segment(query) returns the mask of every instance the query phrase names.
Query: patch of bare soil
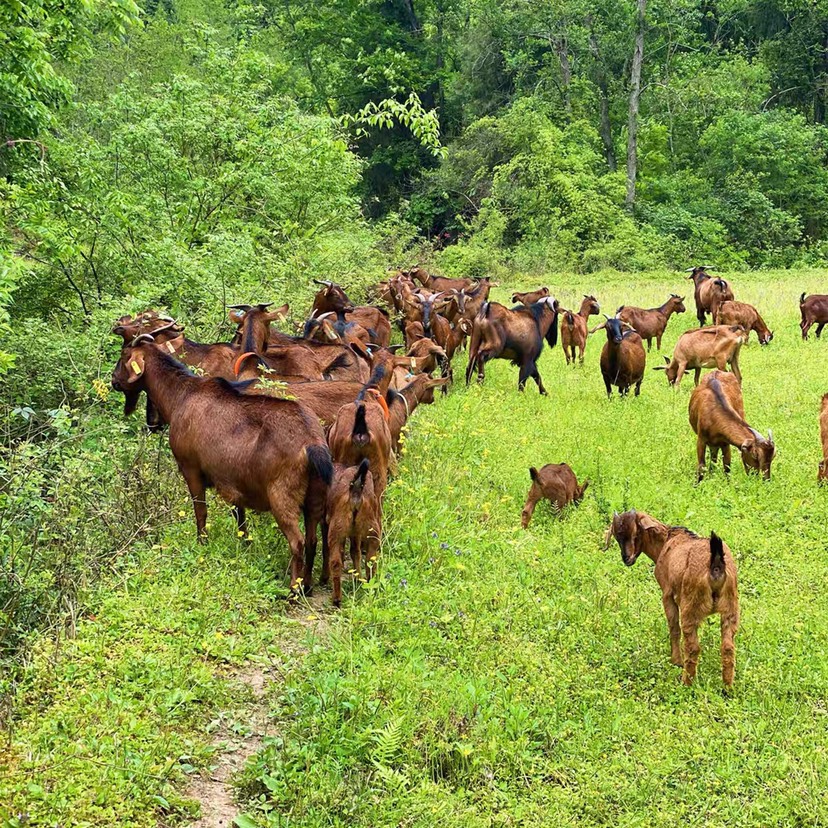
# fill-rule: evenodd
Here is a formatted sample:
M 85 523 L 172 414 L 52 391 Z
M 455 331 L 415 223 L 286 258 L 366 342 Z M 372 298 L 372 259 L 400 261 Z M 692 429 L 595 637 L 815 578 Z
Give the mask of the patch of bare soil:
M 268 728 L 267 703 L 265 697 L 265 687 L 268 680 L 267 669 L 257 665 L 251 665 L 233 674 L 233 679 L 247 685 L 253 693 L 253 703 L 233 719 L 222 718 L 221 725 L 214 735 L 213 744 L 217 749 L 216 763 L 208 772 L 192 779 L 185 793 L 186 797 L 199 801 L 201 805 L 201 814 L 198 820 L 191 824 L 191 828 L 229 828 L 239 811 L 233 797 L 233 791 L 230 780 L 261 747 Z M 239 715 L 243 721 L 239 727 Z

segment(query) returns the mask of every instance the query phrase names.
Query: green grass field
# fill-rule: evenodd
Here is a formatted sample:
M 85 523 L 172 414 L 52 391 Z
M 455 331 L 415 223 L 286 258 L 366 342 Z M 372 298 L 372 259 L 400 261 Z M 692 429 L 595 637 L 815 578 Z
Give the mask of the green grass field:
M 772 428 L 778 451 L 769 484 L 746 476 L 737 457 L 729 482 L 719 468 L 694 487 L 695 439 L 686 417 L 692 376 L 676 391 L 652 367 L 664 361 L 652 350 L 640 398 L 606 400 L 598 365 L 603 331 L 589 339 L 584 367 L 566 367 L 561 348 L 544 351 L 539 367 L 550 396 L 516 392 L 517 370 L 504 361 L 489 365 L 484 387 L 456 388 L 414 416 L 397 476 L 388 489 L 380 577 L 359 590 L 348 583 L 341 613 L 315 604 L 287 610 L 283 601 L 286 549 L 264 517 L 255 522 L 253 544 L 238 543 L 227 511 L 213 506 L 211 543 L 197 550 L 183 483 L 179 484 L 183 515 L 162 546 L 139 554 L 130 572 L 100 597 L 96 619 L 81 625 L 77 640 L 65 644 L 58 665 L 45 645 L 32 665 L 0 790 L 12 813 L 28 813 L 32 825 L 177 825 L 196 810 L 179 796 L 188 771 L 207 763 L 208 723 L 240 697 L 221 679 L 224 668 L 250 658 L 278 662 L 281 678 L 267 689 L 275 733 L 236 781 L 248 826 L 628 826 L 816 826 L 828 824 L 828 547 L 825 530 L 828 492 L 816 486 L 820 397 L 828 388 L 828 341 L 800 341 L 798 296 L 826 290 L 824 273 L 734 274 L 735 296 L 758 306 L 776 337 L 763 349 L 752 335 L 741 356 L 747 421 L 764 434 Z M 698 683 L 686 689 L 670 662 L 667 628 L 649 560 L 625 569 L 616 546 L 600 551 L 612 510 L 633 507 L 707 535 L 713 529 L 729 544 L 738 562 L 742 613 L 734 690 L 726 695 L 720 679 L 718 622 L 704 624 Z M 564 306 L 577 308 L 582 293 L 594 293 L 609 313 L 622 303 L 658 306 L 671 291 L 687 294 L 687 313 L 672 319 L 661 351 L 668 355 L 679 333 L 695 325 L 691 283 L 675 274 L 576 276 L 546 282 Z M 529 485 L 528 466 L 564 461 L 592 482 L 582 505 L 559 518 L 541 503 L 527 532 L 520 528 L 520 513 Z

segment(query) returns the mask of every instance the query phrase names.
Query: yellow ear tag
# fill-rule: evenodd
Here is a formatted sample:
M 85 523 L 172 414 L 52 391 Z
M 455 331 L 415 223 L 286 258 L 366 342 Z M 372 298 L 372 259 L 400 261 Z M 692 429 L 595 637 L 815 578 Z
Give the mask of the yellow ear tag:
M 130 366 L 135 374 L 138 376 L 140 376 L 142 372 L 141 368 L 135 359 L 130 362 Z
M 175 353 L 175 349 L 171 342 L 169 340 L 166 344 L 167 349 L 170 354 L 174 354 Z

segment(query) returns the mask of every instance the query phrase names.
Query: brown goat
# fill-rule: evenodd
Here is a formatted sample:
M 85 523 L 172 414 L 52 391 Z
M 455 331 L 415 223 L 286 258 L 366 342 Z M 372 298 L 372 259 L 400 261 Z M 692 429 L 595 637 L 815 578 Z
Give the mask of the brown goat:
M 565 310 L 560 310 L 561 318 L 560 333 L 562 346 L 567 364 L 575 364 L 576 354 L 576 348 L 579 352 L 579 361 L 583 365 L 586 342 L 588 333 L 588 320 L 590 315 L 596 315 L 600 313 L 600 306 L 594 296 L 584 295 L 579 312 L 575 313 Z
M 765 480 L 770 479 L 772 461 L 775 455 L 775 445 L 770 430 L 766 439 L 746 422 L 740 383 L 732 373 L 714 370 L 693 390 L 689 404 L 689 416 L 690 424 L 697 436 L 697 481 L 703 479 L 706 449 L 710 449 L 711 462 L 715 464 L 721 448 L 725 473 L 729 475 L 731 463 L 731 446 L 736 446 L 740 452 L 746 473 L 755 470 L 760 472 Z
M 551 297 L 545 297 L 532 306 L 508 309 L 497 303 L 484 303 L 474 322 L 469 349 L 469 360 L 466 372 L 466 384 L 468 385 L 475 370 L 478 374 L 478 382 L 483 382 L 485 375 L 485 362 L 494 359 L 507 359 L 520 367 L 518 389 L 523 391 L 529 376 L 536 381 L 540 394 L 547 394 L 536 365 L 545 339 L 552 348 L 557 342 L 557 326 L 558 302 Z
M 631 567 L 642 552 L 654 562 L 656 580 L 662 591 L 662 602 L 668 625 L 671 647 L 671 663 L 683 667 L 682 680 L 687 686 L 695 679 L 700 652 L 698 629 L 707 617 L 716 614 L 721 616 L 721 650 L 722 680 L 727 687 L 733 685 L 735 670 L 735 637 L 739 624 L 739 605 L 737 568 L 730 550 L 714 532 L 709 539 L 701 537 L 681 526 L 666 525 L 645 513 L 632 510 L 621 514 L 615 513 L 603 547 L 608 549 L 613 536 L 619 544 L 623 563 Z
M 694 296 L 697 312 L 697 316 L 700 326 L 705 326 L 705 314 L 709 312 L 715 321 L 718 306 L 722 302 L 735 299 L 731 286 L 726 280 L 712 277 L 705 271 L 711 267 L 707 266 L 697 266 L 689 269 L 690 273 L 689 279 L 693 281 L 695 287 Z
M 828 322 L 828 295 L 821 295 L 815 294 L 808 296 L 803 292 L 800 297 L 799 304 L 801 316 L 801 322 L 800 324 L 803 340 L 807 339 L 810 328 L 815 324 L 817 325 L 816 336 L 818 340 L 824 327 Z
M 822 448 L 823 459 L 819 462 L 819 467 L 818 480 L 820 483 L 828 480 L 828 394 L 824 394 L 822 398 L 820 417 L 820 433 Z
M 741 347 L 747 339 L 747 334 L 741 326 L 715 326 L 687 331 L 678 338 L 672 358 L 664 357 L 666 365 L 654 367 L 654 370 L 664 370 L 670 385 L 679 386 L 685 372 L 689 369 L 695 370 L 695 385 L 698 386 L 702 368 L 717 368 L 724 371 L 729 365 L 740 383 L 742 378 L 739 365 L 739 355 Z
M 759 340 L 760 345 L 767 345 L 773 338 L 773 333 L 767 326 L 756 308 L 746 303 L 729 300 L 719 305 L 715 319 L 715 325 L 740 325 L 749 335 L 749 331 L 755 331 Z
M 635 386 L 635 396 L 639 396 L 646 363 L 646 356 L 640 336 L 633 330 L 624 331 L 624 326 L 629 327 L 619 319 L 606 317 L 606 322 L 593 329 L 591 334 L 602 328 L 606 328 L 607 340 L 601 352 L 600 366 L 608 398 L 612 397 L 612 386 L 616 386 L 621 396 L 626 396 L 631 386 Z
M 647 350 L 651 350 L 652 339 L 656 338 L 657 350 L 661 349 L 661 341 L 670 317 L 674 313 L 684 313 L 686 309 L 683 303 L 683 298 L 675 294 L 671 294 L 669 299 L 661 306 L 657 308 L 646 309 L 630 306 L 621 306 L 618 310 L 616 316 L 623 321 L 629 324 L 647 343 Z
M 197 378 L 182 364 L 163 352 L 146 334 L 123 348 L 112 378 L 113 389 L 123 392 L 129 402 L 143 389 L 170 427 L 169 444 L 192 497 L 199 543 L 204 541 L 207 512 L 205 489 L 212 486 L 223 499 L 234 506 L 239 529 L 246 532 L 245 509 L 272 513 L 291 550 L 291 588 L 296 592 L 303 583 L 310 588 L 316 539 L 316 527 L 324 515 L 326 497 L 333 471 L 331 456 L 320 425 L 314 415 L 298 402 L 245 395 L 224 380 Z M 305 539 L 298 525 L 303 513 L 305 522 Z
M 357 465 L 366 457 L 370 462 L 377 496 L 381 498 L 387 486 L 388 472 L 391 461 L 392 443 L 389 425 L 390 413 L 385 397 L 388 389 L 387 382 L 382 388 L 378 387 L 383 374 L 375 370 L 370 382 L 358 393 L 355 401 L 341 407 L 328 434 L 328 441 L 334 461 L 347 465 Z
M 484 277 L 471 287 L 467 287 L 464 291 L 464 308 L 462 312 L 463 317 L 470 322 L 474 320 L 478 314 L 483 304 L 488 301 L 489 294 L 492 287 L 497 287 L 499 283 L 493 282 L 487 277 Z
M 390 344 L 391 334 L 391 323 L 385 310 L 371 306 L 355 306 L 340 285 L 330 281 L 313 280 L 322 287 L 315 296 L 312 308 L 312 316 L 316 316 L 326 313 L 344 313 L 343 322 L 358 324 L 367 331 L 370 341 L 382 347 L 386 347 Z
M 267 311 L 264 305 L 238 306 L 231 311 L 230 317 L 238 326 L 239 351 L 234 366 L 235 377 L 248 379 L 260 376 L 267 369 L 281 375 L 299 375 L 311 379 L 327 378 L 343 381 L 365 382 L 369 375 L 367 351 L 356 343 L 352 345 L 333 344 L 294 338 L 272 329 L 270 325 L 275 315 Z
M 522 304 L 527 306 L 533 304 L 541 299 L 550 295 L 548 287 L 544 286 L 535 290 L 527 292 L 514 292 L 511 297 L 512 304 Z
M 589 484 L 588 479 L 582 484 L 578 484 L 577 478 L 568 463 L 560 464 L 547 464 L 539 470 L 533 467 L 529 468 L 530 477 L 532 481 L 522 513 L 521 523 L 524 530 L 528 527 L 537 503 L 543 499 L 548 499 L 556 510 L 560 512 L 571 503 L 580 503 Z
M 369 460 L 364 458 L 358 466 L 346 466 L 335 463 L 333 482 L 328 491 L 327 506 L 327 555 L 320 583 L 326 583 L 329 576 L 332 580 L 332 601 L 335 606 L 341 606 L 341 578 L 346 540 L 350 542 L 350 551 L 353 567 L 360 578 L 364 555 L 366 581 L 370 580 L 376 566 L 382 529 L 381 500 L 375 489 L 372 475 L 369 470 Z

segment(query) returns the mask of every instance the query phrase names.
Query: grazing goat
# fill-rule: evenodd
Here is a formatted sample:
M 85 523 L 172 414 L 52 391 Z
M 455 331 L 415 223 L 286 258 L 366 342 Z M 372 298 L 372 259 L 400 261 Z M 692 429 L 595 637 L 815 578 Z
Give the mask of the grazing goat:
M 559 512 L 571 503 L 580 503 L 589 484 L 589 480 L 585 480 L 583 484 L 579 484 L 574 473 L 568 463 L 560 464 L 547 464 L 539 470 L 533 467 L 529 468 L 530 477 L 532 481 L 522 513 L 521 523 L 524 530 L 528 527 L 537 503 L 543 499 L 548 499 Z
M 770 430 L 766 439 L 746 422 L 740 383 L 732 373 L 714 370 L 704 378 L 691 394 L 689 405 L 689 421 L 697 437 L 697 481 L 703 479 L 706 449 L 710 449 L 711 463 L 715 464 L 721 448 L 725 473 L 729 475 L 731 463 L 731 446 L 735 446 L 740 451 L 746 474 L 752 470 L 760 472 L 765 480 L 770 480 L 772 461 L 775 455 L 775 445 Z
M 544 286 L 542 288 L 527 292 L 514 292 L 512 295 L 511 300 L 513 304 L 519 304 L 530 305 L 550 295 L 548 287 Z
M 327 556 L 323 566 L 322 583 L 326 583 L 329 576 L 332 581 L 332 603 L 339 608 L 341 604 L 341 580 L 345 543 L 350 540 L 350 551 L 353 567 L 359 578 L 361 574 L 363 555 L 365 562 L 365 581 L 370 580 L 375 568 L 379 549 L 382 527 L 381 500 L 375 489 L 372 475 L 369 470 L 369 459 L 363 459 L 358 466 L 346 466 L 335 463 L 333 482 L 328 491 L 327 506 Z
M 695 679 L 700 652 L 698 629 L 707 617 L 716 614 L 721 616 L 721 652 L 722 680 L 727 687 L 733 685 L 735 669 L 735 637 L 739 623 L 739 605 L 737 568 L 730 550 L 714 532 L 709 539 L 701 537 L 683 527 L 664 524 L 645 513 L 633 510 L 614 515 L 603 546 L 607 550 L 614 536 L 620 546 L 623 564 L 631 567 L 642 552 L 655 562 L 655 579 L 662 590 L 662 602 L 668 625 L 671 648 L 671 663 L 683 667 L 682 680 L 687 686 Z
M 567 364 L 575 364 L 576 354 L 576 347 L 579 352 L 579 361 L 583 365 L 586 342 L 588 333 L 588 320 L 590 315 L 596 315 L 600 313 L 600 306 L 594 296 L 584 295 L 579 312 L 575 313 L 561 309 L 561 342 Z
M 722 302 L 735 299 L 732 289 L 726 280 L 712 277 L 705 271 L 712 266 L 707 265 L 689 268 L 690 275 L 688 278 L 694 282 L 695 289 L 694 296 L 697 312 L 697 317 L 700 326 L 705 326 L 705 314 L 709 312 L 715 321 L 718 307 Z
M 234 508 L 240 532 L 246 531 L 246 509 L 272 513 L 291 550 L 291 589 L 297 592 L 302 583 L 310 588 L 317 526 L 324 515 L 326 498 L 333 471 L 331 456 L 317 418 L 300 403 L 243 394 L 227 380 L 199 378 L 159 348 L 148 335 L 142 335 L 124 348 L 113 373 L 112 387 L 128 397 L 143 389 L 170 427 L 169 444 L 192 497 L 199 543 L 204 541 L 207 512 L 205 489 L 211 487 Z M 303 513 L 305 522 L 305 540 L 298 524 Z
M 551 297 L 546 297 L 531 306 L 509 309 L 497 303 L 484 303 L 475 319 L 469 349 L 469 361 L 466 372 L 466 384 L 468 385 L 476 367 L 478 374 L 478 382 L 483 382 L 485 375 L 485 362 L 494 359 L 507 359 L 520 367 L 518 389 L 523 391 L 529 376 L 536 381 L 540 394 L 547 394 L 536 365 L 545 339 L 553 348 L 557 341 L 557 328 L 558 302 Z
M 756 308 L 746 303 L 729 300 L 719 305 L 715 319 L 715 325 L 740 325 L 746 332 L 749 338 L 749 331 L 755 331 L 759 340 L 760 345 L 767 345 L 773 338 L 773 333 L 767 326 Z
M 820 483 L 828 480 L 828 394 L 824 394 L 822 398 L 820 417 L 820 433 L 822 448 L 823 459 L 819 462 L 819 467 L 818 480 Z
M 666 365 L 656 366 L 653 370 L 666 370 L 666 376 L 670 385 L 679 386 L 685 372 L 689 369 L 695 370 L 695 385 L 698 386 L 702 368 L 716 368 L 725 371 L 729 365 L 740 383 L 742 378 L 739 365 L 739 355 L 741 347 L 747 340 L 747 334 L 741 326 L 714 326 L 688 331 L 681 335 L 675 346 L 672 358 L 664 357 Z
M 671 294 L 669 299 L 662 305 L 656 308 L 646 309 L 630 306 L 621 306 L 616 313 L 616 317 L 629 324 L 647 343 L 647 351 L 651 350 L 652 339 L 656 338 L 657 350 L 661 349 L 661 341 L 670 317 L 674 313 L 684 313 L 686 309 L 683 303 L 683 298 L 675 294 Z
M 635 396 L 639 396 L 646 363 L 646 356 L 640 336 L 632 329 L 624 331 L 625 326 L 629 328 L 627 324 L 616 318 L 610 318 L 605 316 L 606 322 L 593 329 L 591 334 L 605 327 L 607 335 L 607 341 L 602 349 L 600 365 L 608 398 L 612 398 L 612 385 L 617 387 L 621 396 L 626 396 L 631 386 L 635 386 Z
M 806 293 L 803 292 L 800 297 L 799 304 L 801 316 L 801 322 L 800 324 L 803 340 L 807 339 L 810 328 L 817 323 L 816 337 L 818 340 L 824 327 L 828 322 L 828 295 L 822 295 L 814 294 L 806 297 Z
M 366 458 L 370 461 L 377 496 L 381 497 L 386 489 L 391 458 L 391 435 L 389 426 L 390 412 L 385 398 L 391 374 L 381 366 L 374 370 L 370 381 L 361 390 L 354 401 L 341 407 L 328 434 L 328 441 L 334 461 L 347 465 L 356 465 Z

